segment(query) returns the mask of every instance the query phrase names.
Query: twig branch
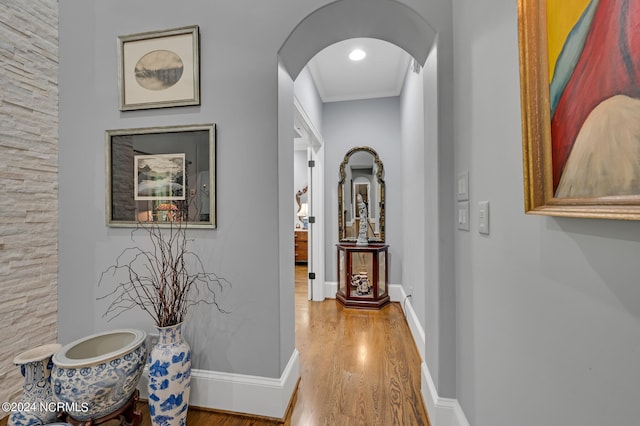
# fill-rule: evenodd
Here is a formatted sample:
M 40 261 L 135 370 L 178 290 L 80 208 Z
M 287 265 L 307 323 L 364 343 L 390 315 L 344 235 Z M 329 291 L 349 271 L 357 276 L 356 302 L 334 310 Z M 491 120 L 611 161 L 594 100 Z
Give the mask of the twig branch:
M 225 285 L 231 285 L 228 281 L 210 272 L 206 272 L 203 262 L 197 254 L 188 248 L 190 240 L 186 236 L 186 221 L 171 221 L 168 229 L 162 230 L 157 223 L 139 223 L 137 228 L 132 231 L 131 238 L 136 245 L 123 250 L 114 263 L 101 274 L 99 284 L 112 279 L 117 282 L 114 289 L 98 299 L 107 299 L 112 300 L 103 316 L 111 320 L 129 310 L 138 307 L 150 315 L 158 327 L 165 327 L 183 322 L 190 308 L 199 304 L 214 305 L 219 312 L 227 313 L 218 302 L 217 293 L 224 290 Z M 138 245 L 134 233 L 144 229 L 152 247 L 146 251 Z

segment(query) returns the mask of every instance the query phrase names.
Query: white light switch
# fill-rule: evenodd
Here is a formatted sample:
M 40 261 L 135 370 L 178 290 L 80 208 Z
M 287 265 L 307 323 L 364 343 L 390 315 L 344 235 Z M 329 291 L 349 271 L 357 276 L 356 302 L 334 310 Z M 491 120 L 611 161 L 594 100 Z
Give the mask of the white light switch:
M 469 201 L 463 202 L 458 202 L 458 215 L 457 219 L 458 229 L 461 230 L 469 231 Z
M 457 200 L 462 201 L 469 200 L 469 175 L 468 171 L 464 171 L 458 175 L 457 186 Z
M 489 201 L 480 201 L 479 204 L 479 233 L 484 234 L 489 234 Z

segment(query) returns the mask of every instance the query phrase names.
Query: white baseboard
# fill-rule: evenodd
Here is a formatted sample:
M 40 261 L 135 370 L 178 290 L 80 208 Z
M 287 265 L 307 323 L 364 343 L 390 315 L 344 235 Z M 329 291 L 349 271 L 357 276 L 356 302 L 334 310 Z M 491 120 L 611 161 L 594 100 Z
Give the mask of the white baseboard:
M 388 289 L 390 298 L 392 302 L 400 302 L 404 300 L 403 297 L 404 292 L 403 287 L 399 284 L 390 284 Z M 336 294 L 337 290 L 337 282 L 329 282 L 324 282 L 324 294 L 325 298 L 335 299 Z
M 460 405 L 456 399 L 439 397 L 434 383 L 426 363 L 424 361 L 421 366 L 422 374 L 421 389 L 423 399 L 430 417 L 431 426 L 470 426 L 470 425 Z
M 403 296 L 404 292 L 400 284 L 389 284 L 389 296 L 392 302 L 400 302 L 404 300 Z M 338 290 L 338 283 L 334 281 L 325 281 L 324 286 L 324 297 L 327 299 L 336 299 L 336 293 Z
M 444 398 L 439 396 L 426 362 L 425 350 L 426 344 L 424 329 L 420 323 L 413 307 L 411 298 L 407 298 L 403 286 L 399 285 L 390 285 L 389 290 L 392 301 L 400 301 L 413 338 L 417 348 L 423 361 L 421 365 L 421 389 L 422 397 L 428 412 L 431 426 L 470 426 L 460 405 L 456 399 Z M 392 291 L 396 293 L 394 298 Z
M 335 298 L 337 291 L 337 282 L 326 282 L 325 280 L 324 289 L 324 294 L 325 298 L 335 299 Z
M 403 286 L 397 284 L 396 292 L 398 293 L 395 300 L 392 296 L 392 301 L 399 301 L 403 310 L 413 338 L 422 360 L 426 359 L 425 349 L 426 345 L 426 341 L 424 329 L 420 323 L 413 307 L 411 298 L 408 299 Z M 390 295 L 392 288 L 395 286 L 390 286 Z
M 292 397 L 295 391 L 300 376 L 299 369 L 299 352 L 295 349 L 289 361 L 280 378 L 271 378 L 193 369 L 191 373 L 191 387 L 189 403 L 191 406 L 246 414 L 277 419 L 284 419 Z M 141 398 L 148 399 L 147 382 L 148 371 L 146 367 L 138 386 Z

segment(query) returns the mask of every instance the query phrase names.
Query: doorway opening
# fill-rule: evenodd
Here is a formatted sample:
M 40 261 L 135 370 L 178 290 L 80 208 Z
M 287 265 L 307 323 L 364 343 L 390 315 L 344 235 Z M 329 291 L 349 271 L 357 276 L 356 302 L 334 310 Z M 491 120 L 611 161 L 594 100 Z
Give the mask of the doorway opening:
M 292 110 L 293 83 L 314 56 L 324 48 L 340 41 L 361 37 L 384 40 L 404 50 L 414 58 L 417 65 L 424 67 L 429 56 L 439 57 L 437 50 L 438 40 L 442 40 L 447 50 L 443 51 L 446 65 L 441 67 L 436 59 L 429 70 L 429 75 L 422 80 L 425 84 L 420 91 L 420 96 L 425 95 L 415 119 L 423 120 L 416 130 L 415 141 L 422 144 L 422 152 L 409 159 L 413 169 L 423 171 L 419 178 L 406 179 L 401 189 L 404 195 L 401 200 L 413 199 L 418 208 L 410 210 L 412 215 L 401 220 L 412 225 L 408 231 L 399 231 L 407 235 L 398 247 L 402 254 L 412 253 L 415 261 L 403 263 L 401 281 L 413 291 L 411 302 L 419 305 L 416 325 L 423 327 L 420 339 L 415 340 L 425 365 L 433 366 L 437 376 L 434 381 L 440 386 L 454 389 L 455 369 L 454 362 L 448 362 L 455 351 L 454 339 L 447 338 L 455 334 L 455 318 L 447 314 L 452 303 L 449 293 L 441 289 L 443 283 L 451 282 L 453 268 L 447 256 L 454 232 L 447 226 L 453 205 L 447 187 L 453 181 L 447 170 L 451 170 L 452 148 L 448 142 L 451 130 L 448 120 L 441 118 L 440 109 L 444 107 L 442 114 L 450 113 L 448 98 L 450 85 L 449 67 L 450 42 L 447 37 L 439 39 L 436 30 L 423 18 L 433 12 L 434 20 L 443 13 L 439 8 L 426 5 L 420 8 L 420 14 L 400 1 L 374 0 L 364 3 L 358 0 L 337 0 L 317 9 L 297 24 L 279 51 L 279 109 L 283 111 Z M 331 232 L 331 221 L 335 221 L 338 212 L 331 204 L 335 186 L 330 182 L 333 160 L 325 147 L 326 177 L 325 183 L 327 196 L 325 244 L 326 274 L 332 273 L 337 259 L 332 255 L 337 232 Z M 430 354 L 425 354 L 425 335 L 430 336 Z M 284 130 L 283 119 L 288 120 L 291 115 L 281 115 L 279 122 Z M 330 282 L 325 282 L 325 294 L 331 294 Z M 422 198 L 411 198 L 416 190 L 422 191 Z M 404 268 L 410 262 L 412 271 L 408 275 Z M 414 283 L 404 277 L 418 277 Z M 406 205 L 397 214 L 409 211 Z
M 307 300 L 321 301 L 325 299 L 324 288 L 324 273 L 325 267 L 324 244 L 325 227 L 324 208 L 325 199 L 324 184 L 324 141 L 320 133 L 298 99 L 294 96 L 294 186 L 296 190 L 296 200 L 297 206 L 294 245 L 294 252 L 296 268 L 296 285 L 302 279 L 300 275 L 305 275 L 307 295 Z

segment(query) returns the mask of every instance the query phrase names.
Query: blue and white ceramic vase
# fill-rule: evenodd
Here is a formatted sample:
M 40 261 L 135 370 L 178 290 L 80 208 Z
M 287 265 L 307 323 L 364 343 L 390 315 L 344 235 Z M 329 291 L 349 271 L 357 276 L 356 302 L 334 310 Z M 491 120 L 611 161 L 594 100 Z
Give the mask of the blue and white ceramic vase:
M 23 426 L 42 425 L 54 422 L 57 416 L 56 401 L 53 396 L 51 386 L 51 371 L 53 367 L 52 356 L 61 348 L 61 344 L 48 344 L 31 349 L 16 356 L 12 362 L 20 367 L 21 373 L 24 378 L 23 393 L 20 400 L 8 419 L 8 426 Z
M 191 364 L 191 350 L 187 342 L 183 339 L 181 329 L 183 323 L 172 326 L 164 327 L 158 327 L 159 335 L 158 343 L 151 351 L 148 362 L 149 374 L 148 386 L 149 398 L 149 408 L 152 424 L 156 426 L 185 426 L 190 392 Z

